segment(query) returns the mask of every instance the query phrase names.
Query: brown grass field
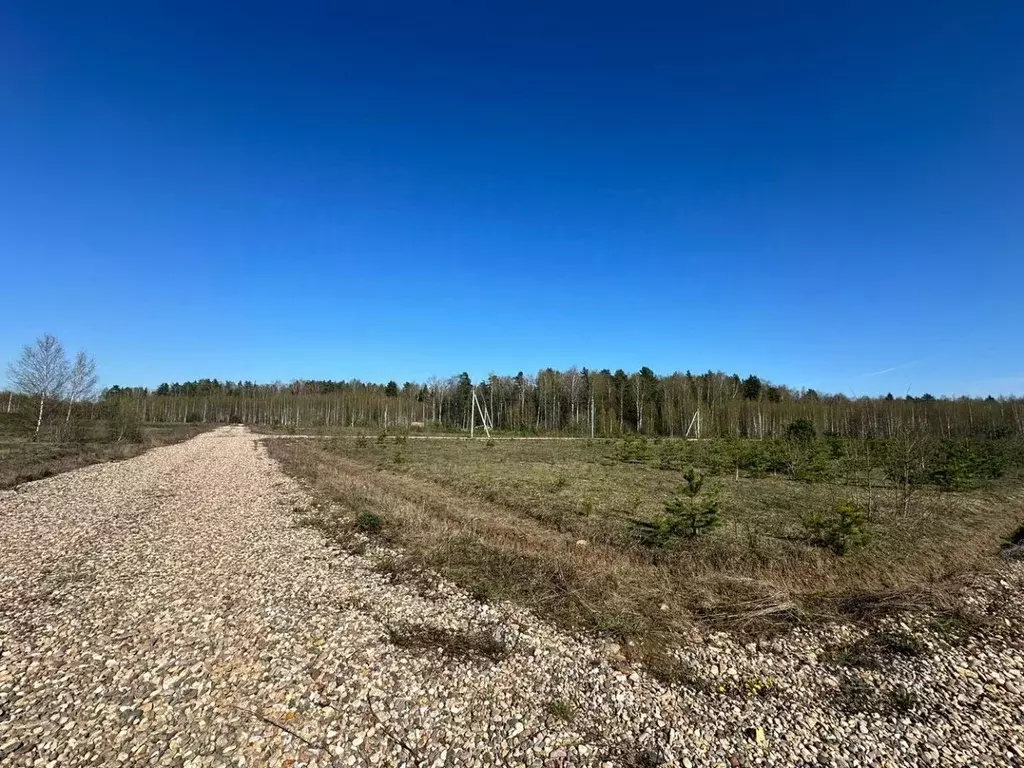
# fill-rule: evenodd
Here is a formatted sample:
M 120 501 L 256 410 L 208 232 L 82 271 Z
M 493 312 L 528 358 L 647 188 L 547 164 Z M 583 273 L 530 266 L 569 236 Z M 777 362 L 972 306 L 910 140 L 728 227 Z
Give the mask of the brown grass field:
M 609 633 L 651 654 L 699 624 L 754 634 L 831 618 L 862 619 L 893 608 L 955 610 L 952 597 L 972 574 L 998 567 L 1000 549 L 1022 522 L 1021 493 L 1016 475 L 968 492 L 944 492 L 928 485 L 917 490 L 906 513 L 898 491 L 878 471 L 814 482 L 723 469 L 713 446 L 665 440 L 642 448 L 639 458 L 633 444 L 607 440 L 548 441 L 418 440 L 391 438 L 267 440 L 270 450 L 288 472 L 305 480 L 320 503 L 304 517 L 342 543 L 357 541 L 356 530 L 368 529 L 401 547 L 402 559 L 387 558 L 380 566 L 400 578 L 416 578 L 424 569 L 442 573 L 484 600 L 512 599 L 569 628 Z M 719 499 L 720 526 L 703 536 L 678 537 L 653 547 L 643 539 L 643 523 L 658 519 L 682 482 L 682 465 L 702 466 L 708 477 L 704 487 Z M 867 545 L 842 555 L 809 540 L 806 517 L 815 511 L 826 514 L 850 498 L 866 510 Z
M 59 442 L 33 439 L 29 430 L 22 423 L 0 420 L 0 489 L 12 488 L 22 483 L 40 479 L 92 464 L 134 457 L 152 448 L 175 443 L 188 439 L 211 427 L 193 424 L 153 424 L 141 425 L 133 440 L 116 440 L 110 436 L 107 424 L 101 421 L 89 422 L 79 433 L 76 439 Z

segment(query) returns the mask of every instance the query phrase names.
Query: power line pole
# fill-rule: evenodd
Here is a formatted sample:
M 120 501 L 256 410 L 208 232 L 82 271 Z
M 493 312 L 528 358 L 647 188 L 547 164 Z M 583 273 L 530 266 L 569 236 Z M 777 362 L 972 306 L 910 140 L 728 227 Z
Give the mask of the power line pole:
M 482 404 L 476 393 L 475 386 L 472 391 L 471 424 L 471 438 L 474 438 L 476 417 L 479 412 L 483 427 L 488 438 L 491 438 L 490 431 L 492 426 L 486 404 Z

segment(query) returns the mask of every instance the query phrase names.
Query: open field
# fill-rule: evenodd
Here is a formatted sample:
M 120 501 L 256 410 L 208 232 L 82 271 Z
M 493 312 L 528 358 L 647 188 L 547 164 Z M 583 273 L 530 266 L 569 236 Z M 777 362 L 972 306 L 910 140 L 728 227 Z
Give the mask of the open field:
M 140 424 L 134 434 L 119 440 L 106 421 L 99 420 L 91 421 L 79 426 L 74 437 L 58 442 L 50 440 L 34 440 L 20 418 L 11 418 L 6 414 L 0 414 L 0 489 L 13 487 L 22 483 L 47 477 L 91 464 L 136 457 L 150 448 L 177 443 L 195 436 L 210 427 L 193 424 Z
M 358 515 L 379 517 L 381 534 L 402 545 L 404 555 L 387 566 L 399 574 L 424 567 L 436 570 L 486 599 L 515 599 L 565 626 L 607 632 L 636 643 L 655 661 L 667 643 L 685 637 L 696 623 L 754 633 L 831 618 L 874 618 L 893 608 L 918 606 L 955 611 L 955 595 L 973 575 L 1002 567 L 1005 544 L 1021 531 L 1024 515 L 1016 446 L 1004 447 L 1008 457 L 998 479 L 961 478 L 964 491 L 942 490 L 941 461 L 933 479 L 908 486 L 888 479 L 896 447 L 889 446 L 890 462 L 863 461 L 860 443 L 725 442 L 404 440 L 400 437 L 326 440 L 268 440 L 271 451 L 290 473 L 306 479 L 334 518 L 320 521 L 344 539 Z M 666 530 L 666 504 L 682 496 L 682 505 L 716 503 L 716 525 L 705 532 Z M 680 491 L 685 467 L 703 474 L 703 486 L 693 500 Z
M 881 617 L 869 626 L 823 622 L 755 640 L 707 629 L 684 612 L 674 616 L 692 635 L 648 670 L 634 656 L 641 633 L 567 632 L 536 614 L 567 621 L 573 593 L 580 625 L 593 626 L 593 616 L 637 616 L 596 588 L 624 547 L 612 525 L 603 544 L 595 534 L 586 546 L 558 537 L 574 533 L 496 501 L 476 502 L 473 488 L 442 485 L 473 468 L 473 483 L 488 487 L 497 468 L 519 481 L 514 492 L 539 500 L 572 487 L 530 465 L 592 464 L 605 494 L 636 474 L 630 493 L 670 470 L 603 463 L 598 447 L 572 443 L 574 454 L 541 453 L 553 443 L 506 444 L 508 449 L 442 440 L 417 460 L 411 443 L 319 445 L 320 441 L 259 438 L 238 425 L 123 461 L 95 464 L 0 494 L 0 764 L 15 766 L 55 765 L 504 766 L 579 768 L 787 766 L 1019 765 L 1024 755 L 1024 648 L 1022 642 L 1024 563 L 1007 561 L 997 575 L 974 578 L 953 612 Z M 301 453 L 317 497 L 283 473 L 267 451 Z M 433 551 L 435 567 L 476 588 L 469 591 L 415 566 Z M 442 484 L 426 478 L 440 455 L 454 468 Z M 327 485 L 347 491 L 348 508 L 325 498 Z M 663 542 L 661 569 L 684 553 Z M 532 610 L 490 598 L 508 594 L 531 604 Z M 680 585 L 667 581 L 645 587 L 669 595 Z M 524 546 L 543 542 L 556 554 L 549 558 Z M 465 533 L 472 525 L 479 547 L 474 558 Z M 634 582 L 612 584 L 624 602 Z M 485 554 L 493 565 L 491 581 L 481 579 Z M 447 527 L 453 545 L 446 549 L 436 534 Z M 594 508 L 610 509 L 622 501 L 597 499 Z M 584 553 L 577 561 L 557 555 L 564 550 Z M 726 524 L 708 536 L 731 537 Z M 525 549 L 516 555 L 516 524 Z M 304 451 L 325 451 L 315 462 Z

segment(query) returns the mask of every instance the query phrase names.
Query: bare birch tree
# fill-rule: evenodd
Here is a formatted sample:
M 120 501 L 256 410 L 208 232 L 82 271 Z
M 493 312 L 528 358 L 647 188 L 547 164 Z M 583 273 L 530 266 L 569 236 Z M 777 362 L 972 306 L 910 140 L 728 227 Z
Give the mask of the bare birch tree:
M 15 391 L 39 398 L 39 403 L 35 435 L 38 436 L 41 427 L 46 399 L 59 397 L 67 383 L 70 371 L 68 362 L 61 342 L 55 337 L 46 333 L 32 345 L 24 345 L 20 358 L 9 366 L 8 375 L 12 386 Z
M 83 350 L 77 353 L 74 364 L 70 372 L 65 394 L 68 402 L 65 424 L 69 424 L 73 406 L 76 402 L 88 399 L 94 395 L 98 380 L 95 361 Z

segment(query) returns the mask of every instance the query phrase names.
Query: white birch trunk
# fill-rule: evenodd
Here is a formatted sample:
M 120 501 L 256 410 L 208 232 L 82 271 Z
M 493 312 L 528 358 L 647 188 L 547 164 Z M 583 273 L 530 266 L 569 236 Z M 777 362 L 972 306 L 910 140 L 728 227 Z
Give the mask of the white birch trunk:
M 41 423 L 43 416 L 44 402 L 45 398 L 45 394 L 41 394 L 40 398 L 37 422 L 35 433 L 38 436 L 41 427 Z

